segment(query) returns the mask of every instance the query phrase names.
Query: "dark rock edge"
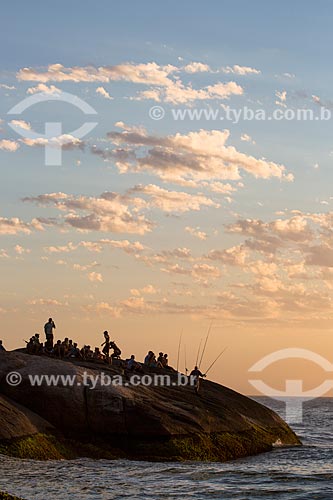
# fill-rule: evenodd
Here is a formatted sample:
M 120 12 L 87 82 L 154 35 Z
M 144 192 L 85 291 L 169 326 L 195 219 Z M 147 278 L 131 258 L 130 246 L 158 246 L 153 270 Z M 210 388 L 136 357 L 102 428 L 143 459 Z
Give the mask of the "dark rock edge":
M 49 423 L 49 419 L 43 420 L 46 416 L 30 412 L 35 408 L 26 408 L 19 399 L 11 400 L 16 393 L 11 390 L 1 398 L 34 425 L 34 431 L 28 426 L 24 436 L 24 425 L 20 426 L 23 431 L 20 435 L 11 434 L 10 440 L 0 435 L 0 453 L 18 458 L 42 460 L 72 459 L 80 457 L 88 457 L 96 459 L 125 459 L 159 461 L 209 461 L 222 462 L 270 451 L 276 441 L 283 445 L 292 446 L 301 444 L 297 436 L 282 419 L 270 410 L 248 398 L 218 384 L 206 381 L 203 385 L 203 396 L 198 399 L 188 390 L 184 396 L 193 406 L 193 411 L 199 411 L 202 418 L 203 407 L 211 405 L 211 413 L 218 422 L 222 418 L 214 406 L 215 402 L 209 401 L 209 396 L 216 395 L 223 401 L 229 398 L 228 410 L 232 418 L 233 400 L 235 405 L 235 415 L 239 418 L 240 408 L 243 417 L 250 421 L 244 426 L 230 424 L 230 416 L 225 428 L 213 428 L 208 432 L 203 428 L 193 431 L 193 422 L 190 422 L 185 432 L 145 435 L 146 434 L 128 436 L 113 434 L 111 439 L 104 440 L 96 432 L 92 435 L 83 434 L 69 437 L 70 433 L 63 428 L 58 428 L 54 422 Z M 18 354 L 18 361 L 26 367 L 40 362 L 44 364 L 49 362 L 37 357 Z M 58 363 L 59 371 L 66 372 L 69 368 L 76 369 L 71 363 L 50 360 L 50 364 Z M 170 388 L 170 398 L 180 397 L 174 390 Z M 152 401 L 156 403 L 156 393 L 151 393 Z M 158 412 L 163 416 L 165 409 L 162 405 Z M 101 370 L 100 365 L 96 368 L 88 364 L 87 368 Z M 2 375 L 0 382 L 0 389 L 4 388 Z M 34 421 L 36 417 L 44 424 Z M 205 401 L 205 390 L 208 394 Z

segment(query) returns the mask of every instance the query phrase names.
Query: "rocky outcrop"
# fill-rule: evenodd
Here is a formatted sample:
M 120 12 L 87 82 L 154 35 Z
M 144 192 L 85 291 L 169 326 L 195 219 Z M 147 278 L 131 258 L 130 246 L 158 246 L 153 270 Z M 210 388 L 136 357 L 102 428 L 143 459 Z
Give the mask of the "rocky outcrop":
M 19 438 L 39 433 L 52 433 L 56 430 L 52 425 L 27 408 L 15 402 L 4 396 L 0 395 L 0 440 L 7 440 Z
M 70 454 L 94 455 L 98 449 L 101 456 L 123 456 L 167 460 L 186 459 L 209 460 L 225 460 L 269 450 L 277 440 L 286 445 L 300 444 L 298 438 L 283 420 L 271 410 L 246 397 L 218 384 L 208 381 L 203 382 L 200 396 L 196 395 L 192 387 L 172 385 L 170 387 L 103 385 L 99 382 L 94 389 L 87 387 L 84 382 L 90 377 L 95 377 L 103 371 L 105 375 L 114 376 L 120 373 L 116 368 L 90 363 L 74 363 L 14 352 L 0 354 L 0 390 L 4 396 L 1 401 L 0 441 L 21 439 L 25 436 L 42 435 L 44 439 L 50 439 L 59 452 L 66 456 L 66 449 L 70 448 Z M 68 387 L 61 380 L 57 386 L 40 385 L 32 387 L 29 378 L 35 375 L 46 375 L 75 377 L 74 386 Z M 7 373 L 16 371 L 22 378 L 22 382 L 16 386 L 9 385 L 6 380 Z M 172 375 L 172 384 L 177 384 L 176 375 Z M 57 439 L 59 446 L 51 439 Z
M 0 500 L 24 500 L 19 498 L 20 497 L 13 496 L 9 494 L 4 492 L 0 492 Z

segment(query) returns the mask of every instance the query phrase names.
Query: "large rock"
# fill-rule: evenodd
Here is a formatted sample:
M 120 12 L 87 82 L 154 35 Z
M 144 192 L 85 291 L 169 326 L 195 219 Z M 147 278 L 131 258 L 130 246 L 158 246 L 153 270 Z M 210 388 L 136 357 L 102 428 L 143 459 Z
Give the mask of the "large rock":
M 196 396 L 192 387 L 120 386 L 102 386 L 98 384 L 94 390 L 84 385 L 84 377 L 95 376 L 102 371 L 108 375 L 120 375 L 116 368 L 90 363 L 74 363 L 20 353 L 0 353 L 0 389 L 3 394 L 23 407 L 33 412 L 52 425 L 65 436 L 80 442 L 94 443 L 105 449 L 117 449 L 129 456 L 149 458 L 174 459 L 180 458 L 193 459 L 223 460 L 268 450 L 277 442 L 287 445 L 300 444 L 298 438 L 282 419 L 272 411 L 254 401 L 227 388 L 209 381 L 203 382 L 200 396 Z M 75 376 L 75 384 L 70 388 L 61 382 L 56 386 L 41 385 L 32 387 L 29 378 L 34 375 Z M 16 387 L 9 385 L 6 380 L 7 373 L 15 371 L 21 375 L 23 381 Z M 32 415 L 27 411 L 26 418 L 37 428 L 32 422 Z M 26 430 L 29 434 L 29 427 L 26 423 Z
M 56 430 L 51 424 L 27 408 L 13 401 L 6 397 L 0 395 L 0 440 L 6 440 L 19 438 L 40 433 L 52 433 Z

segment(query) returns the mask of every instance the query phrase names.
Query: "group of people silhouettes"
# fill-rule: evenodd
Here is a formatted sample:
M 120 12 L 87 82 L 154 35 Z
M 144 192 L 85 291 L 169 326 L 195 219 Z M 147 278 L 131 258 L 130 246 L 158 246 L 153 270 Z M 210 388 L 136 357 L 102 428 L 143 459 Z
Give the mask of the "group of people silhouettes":
M 38 333 L 31 337 L 27 345 L 27 350 L 28 354 L 45 355 L 60 359 L 68 358 L 86 361 L 99 361 L 112 364 L 114 360 L 120 360 L 120 364 L 126 369 L 131 372 L 144 372 L 143 367 L 154 368 L 176 371 L 169 366 L 168 354 L 160 352 L 157 358 L 154 352 L 149 350 L 142 364 L 135 360 L 135 355 L 132 354 L 130 358 L 123 361 L 121 359 L 121 351 L 115 342 L 111 339 L 108 331 L 103 331 L 104 340 L 101 345 L 102 351 L 99 347 L 95 347 L 93 351 L 90 345 L 85 345 L 80 349 L 77 343 L 67 337 L 63 341 L 57 340 L 54 344 L 54 331 L 56 327 L 55 323 L 51 317 L 44 326 L 44 331 L 46 339 L 44 344 L 40 341 L 40 337 Z M 199 393 L 200 378 L 206 377 L 196 365 L 190 374 L 195 380 L 195 392 Z M 1 340 L 0 342 L 0 350 L 5 350 Z
M 111 338 L 108 331 L 103 331 L 104 341 L 101 345 L 102 351 L 99 347 L 95 347 L 93 351 L 90 345 L 85 345 L 80 349 L 77 343 L 67 337 L 63 341 L 57 340 L 54 344 L 54 331 L 56 328 L 55 322 L 50 317 L 44 326 L 44 331 L 46 340 L 45 343 L 41 342 L 39 333 L 37 333 L 30 338 L 28 343 L 26 340 L 28 353 L 39 355 L 43 354 L 60 359 L 67 358 L 75 358 L 85 360 L 89 360 L 104 361 L 111 364 L 113 360 L 121 358 L 121 350 Z M 144 365 L 148 367 L 161 368 L 168 368 L 168 355 L 160 352 L 157 360 L 153 351 L 149 351 L 144 361 Z M 131 354 L 131 357 L 125 361 L 126 367 L 131 371 L 140 371 L 142 368 L 141 364 L 135 361 L 135 356 Z
M 160 352 L 158 358 L 156 359 L 154 352 L 150 350 L 146 356 L 144 360 L 144 365 L 155 368 L 169 368 L 168 363 L 168 354 L 163 354 L 163 352 Z
M 45 343 L 41 342 L 39 333 L 34 334 L 27 343 L 27 350 L 29 354 L 33 354 L 40 355 L 44 354 L 53 357 L 61 359 L 66 358 L 76 358 L 84 360 L 90 360 L 103 361 L 111 363 L 113 359 L 120 359 L 121 351 L 114 341 L 111 340 L 107 331 L 104 332 L 104 341 L 101 346 L 104 346 L 101 353 L 99 346 L 92 350 L 90 345 L 85 345 L 80 349 L 77 342 L 75 342 L 67 337 L 63 341 L 57 340 L 54 344 L 54 331 L 56 327 L 55 323 L 51 317 L 47 322 L 44 326 L 44 331 L 46 339 Z M 109 351 L 113 351 L 111 355 Z

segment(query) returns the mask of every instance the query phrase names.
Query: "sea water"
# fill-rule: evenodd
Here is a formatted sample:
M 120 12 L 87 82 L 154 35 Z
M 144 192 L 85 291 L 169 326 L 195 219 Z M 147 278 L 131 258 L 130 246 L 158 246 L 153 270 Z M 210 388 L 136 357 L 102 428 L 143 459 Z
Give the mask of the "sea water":
M 273 451 L 259 455 L 224 463 L 191 462 L 171 463 L 136 462 L 124 460 L 100 460 L 82 459 L 70 461 L 55 461 L 43 462 L 27 460 L 21 460 L 0 456 L 0 490 L 4 490 L 28 500 L 106 500 L 126 498 L 133 499 L 215 499 L 264 500 L 268 499 L 333 500 L 333 399 L 320 398 L 304 404 L 303 423 L 291 425 L 303 442 L 303 447 L 276 447 Z M 257 399 L 284 416 L 283 404 L 266 398 Z

